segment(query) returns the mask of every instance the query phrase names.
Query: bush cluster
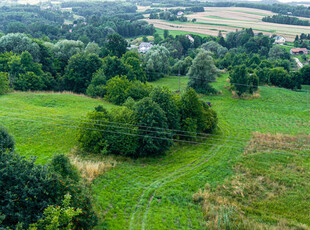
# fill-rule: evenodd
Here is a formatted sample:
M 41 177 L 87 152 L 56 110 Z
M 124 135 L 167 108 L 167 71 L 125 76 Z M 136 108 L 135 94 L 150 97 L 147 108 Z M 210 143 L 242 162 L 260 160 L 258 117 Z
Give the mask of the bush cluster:
M 136 157 L 152 156 L 161 155 L 173 144 L 173 140 L 178 139 L 194 139 L 197 132 L 211 132 L 216 128 L 217 120 L 217 115 L 207 104 L 199 99 L 197 93 L 192 89 L 187 90 L 185 94 L 180 97 L 167 89 L 158 87 L 153 89 L 148 96 L 136 102 L 131 98 L 126 101 L 123 108 L 109 112 L 102 107 L 98 107 L 92 112 L 87 115 L 85 122 L 81 125 L 81 129 L 78 136 L 78 140 L 82 149 L 88 152 Z M 182 132 L 177 131 L 182 130 Z

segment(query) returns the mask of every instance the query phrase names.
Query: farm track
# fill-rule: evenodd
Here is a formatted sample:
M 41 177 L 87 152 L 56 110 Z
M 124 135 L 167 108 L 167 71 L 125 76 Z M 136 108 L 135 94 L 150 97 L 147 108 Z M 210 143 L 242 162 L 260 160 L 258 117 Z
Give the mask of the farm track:
M 208 177 L 222 168 L 218 166 L 215 170 L 211 171 L 209 169 L 211 162 L 219 160 L 215 156 L 219 157 L 220 153 L 222 155 L 226 153 L 230 148 L 226 146 L 230 136 L 230 128 L 221 126 L 220 128 L 223 134 L 223 138 L 225 136 L 229 137 L 224 139 L 220 142 L 217 142 L 216 146 L 212 146 L 207 152 L 197 159 L 179 168 L 175 171 L 169 174 L 163 178 L 158 179 L 151 183 L 143 192 L 135 206 L 130 216 L 130 220 L 129 227 L 130 230 L 137 229 L 147 229 L 148 218 L 148 214 L 151 208 L 153 199 L 159 189 L 163 187 L 169 183 L 171 183 L 181 177 L 188 176 L 191 174 L 195 175 L 204 172 L 208 172 L 205 177 Z M 229 157 L 232 158 L 232 156 Z

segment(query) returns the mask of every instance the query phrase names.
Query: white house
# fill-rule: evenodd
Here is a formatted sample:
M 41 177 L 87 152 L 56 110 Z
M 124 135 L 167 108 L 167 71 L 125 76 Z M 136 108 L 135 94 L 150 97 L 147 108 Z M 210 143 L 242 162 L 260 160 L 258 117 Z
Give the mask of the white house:
M 185 14 L 181 11 L 179 11 L 178 13 L 177 11 L 177 16 L 183 16 Z
M 184 35 L 191 41 L 189 42 L 194 43 L 194 38 L 190 35 Z
M 286 39 L 282 36 L 277 36 L 273 38 L 275 39 L 275 40 L 274 44 L 278 44 L 283 45 L 286 41 Z
M 145 53 L 154 46 L 150 43 L 148 42 L 142 42 L 139 46 L 138 50 L 139 50 L 140 53 Z

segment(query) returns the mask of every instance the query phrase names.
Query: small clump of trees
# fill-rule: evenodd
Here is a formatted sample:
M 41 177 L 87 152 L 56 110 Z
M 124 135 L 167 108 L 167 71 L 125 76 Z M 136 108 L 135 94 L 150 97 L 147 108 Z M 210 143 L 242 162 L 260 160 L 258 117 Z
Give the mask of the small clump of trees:
M 210 108 L 204 101 L 200 100 L 194 89 L 189 89 L 180 97 L 167 89 L 158 87 L 153 89 L 148 96 L 136 102 L 131 98 L 124 103 L 125 107 L 110 112 L 101 107 L 97 107 L 93 112 L 89 113 L 80 128 L 78 139 L 81 149 L 87 152 L 106 154 L 112 154 L 133 157 L 142 157 L 162 155 L 166 151 L 172 146 L 175 140 L 187 139 L 192 140 L 198 132 L 210 133 L 216 128 L 217 120 L 216 112 Z

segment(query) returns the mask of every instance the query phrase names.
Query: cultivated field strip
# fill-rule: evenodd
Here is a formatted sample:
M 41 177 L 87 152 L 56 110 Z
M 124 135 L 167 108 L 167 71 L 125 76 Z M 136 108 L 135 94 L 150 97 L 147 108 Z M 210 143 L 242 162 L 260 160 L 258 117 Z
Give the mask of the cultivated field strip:
M 233 32 L 237 29 L 239 30 L 243 28 L 253 28 L 254 32 L 261 32 L 268 35 L 276 34 L 284 36 L 289 41 L 294 41 L 296 35 L 300 35 L 302 33 L 310 33 L 310 27 L 272 23 L 263 22 L 262 19 L 265 16 L 270 16 L 275 14 L 271 12 L 257 9 L 236 7 L 206 7 L 204 12 L 200 12 L 186 15 L 190 21 L 194 19 L 198 20 L 194 23 L 188 22 L 184 23 L 177 21 L 166 21 L 155 19 L 146 19 L 149 23 L 153 24 L 156 28 L 180 31 L 185 31 L 191 33 L 195 33 L 216 36 L 220 30 L 224 36 L 229 32 Z M 309 20 L 309 18 L 299 18 L 303 20 Z

